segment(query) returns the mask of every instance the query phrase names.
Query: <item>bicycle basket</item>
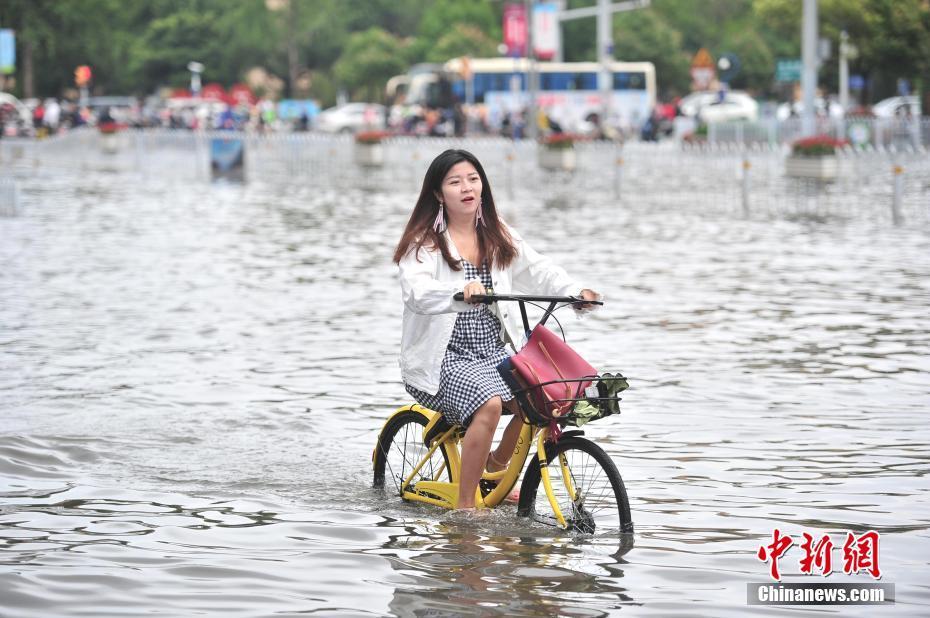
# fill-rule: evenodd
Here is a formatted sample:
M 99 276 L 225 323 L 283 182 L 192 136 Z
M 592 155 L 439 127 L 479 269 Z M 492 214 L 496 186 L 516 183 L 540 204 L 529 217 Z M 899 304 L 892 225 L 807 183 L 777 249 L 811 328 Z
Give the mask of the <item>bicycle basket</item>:
M 506 358 L 498 366 L 498 370 L 514 394 L 526 421 L 537 426 L 565 425 L 580 426 L 586 423 L 619 413 L 619 393 L 629 387 L 625 377 L 618 373 L 592 374 L 580 378 L 553 380 L 530 385 L 514 367 L 511 358 Z M 566 397 L 551 397 L 552 385 L 557 385 L 559 390 L 566 393 Z

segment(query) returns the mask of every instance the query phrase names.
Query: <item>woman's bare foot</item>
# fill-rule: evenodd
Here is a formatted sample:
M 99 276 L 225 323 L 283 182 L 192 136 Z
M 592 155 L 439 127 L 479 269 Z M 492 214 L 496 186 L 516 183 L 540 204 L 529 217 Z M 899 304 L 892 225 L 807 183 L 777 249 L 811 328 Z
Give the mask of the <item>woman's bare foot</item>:
M 493 450 L 489 453 L 485 468 L 489 472 L 497 472 L 506 469 L 509 463 L 509 460 L 505 460 L 504 462 L 499 461 L 495 456 L 495 451 Z

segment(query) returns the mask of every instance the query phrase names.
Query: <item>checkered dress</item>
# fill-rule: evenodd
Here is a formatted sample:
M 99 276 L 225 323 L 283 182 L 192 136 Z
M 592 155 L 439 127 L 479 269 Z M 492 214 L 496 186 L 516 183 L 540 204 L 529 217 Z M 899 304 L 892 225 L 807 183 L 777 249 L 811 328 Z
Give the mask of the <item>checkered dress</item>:
M 425 393 L 405 383 L 406 389 L 421 405 L 440 412 L 453 424 L 467 425 L 476 410 L 494 396 L 500 396 L 504 402 L 513 399 L 513 393 L 504 382 L 496 368 L 503 359 L 509 356 L 500 337 L 501 323 L 486 305 L 479 305 L 474 308 L 458 314 L 441 366 L 440 387 L 436 394 Z M 486 264 L 480 271 L 467 261 L 463 260 L 465 280 L 480 279 L 484 286 L 490 290 L 493 284 Z

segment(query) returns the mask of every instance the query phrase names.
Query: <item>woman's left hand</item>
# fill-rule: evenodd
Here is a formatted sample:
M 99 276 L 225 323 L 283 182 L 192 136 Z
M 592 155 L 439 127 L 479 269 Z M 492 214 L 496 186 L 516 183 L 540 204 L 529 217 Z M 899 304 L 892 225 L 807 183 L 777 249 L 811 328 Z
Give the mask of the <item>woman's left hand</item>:
M 587 288 L 581 290 L 580 295 L 585 301 L 596 301 L 601 299 L 601 295 L 595 291 Z M 593 308 L 596 306 L 589 303 L 585 303 L 575 308 L 582 310 L 588 310 Z

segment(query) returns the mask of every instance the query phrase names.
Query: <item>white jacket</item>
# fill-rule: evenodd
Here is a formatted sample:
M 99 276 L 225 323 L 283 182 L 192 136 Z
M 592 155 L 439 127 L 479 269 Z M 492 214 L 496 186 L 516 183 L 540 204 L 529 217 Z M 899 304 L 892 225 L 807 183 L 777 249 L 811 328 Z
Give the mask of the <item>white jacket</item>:
M 453 300 L 453 294 L 463 291 L 467 282 L 461 270 L 455 272 L 443 258 L 439 250 L 419 249 L 419 262 L 412 247 L 399 263 L 400 279 L 404 304 L 400 364 L 404 382 L 422 391 L 433 394 L 439 391 L 441 365 L 458 313 L 474 308 L 472 304 Z M 509 228 L 517 253 L 510 265 L 504 269 L 494 268 L 491 273 L 494 294 L 578 295 L 582 288 L 548 258 L 533 250 L 513 229 Z M 517 303 L 500 303 L 490 306 L 502 323 L 502 339 L 521 347 L 526 339 Z M 446 239 L 452 258 L 461 259 L 447 231 Z

